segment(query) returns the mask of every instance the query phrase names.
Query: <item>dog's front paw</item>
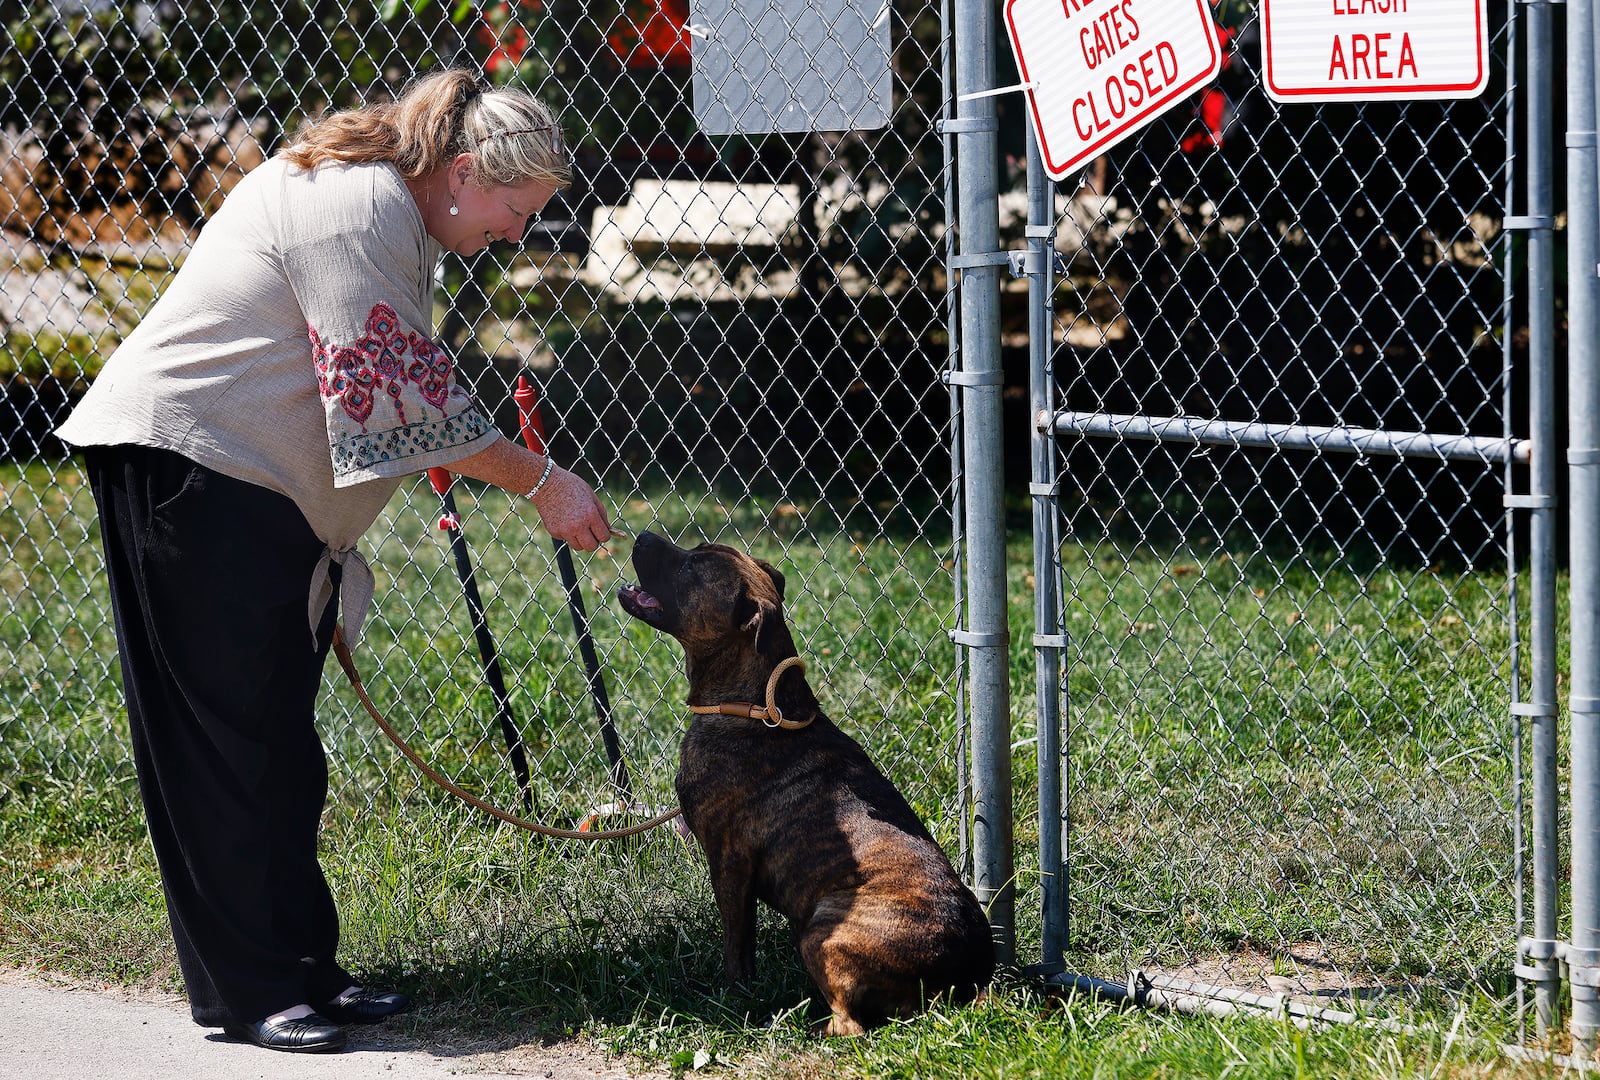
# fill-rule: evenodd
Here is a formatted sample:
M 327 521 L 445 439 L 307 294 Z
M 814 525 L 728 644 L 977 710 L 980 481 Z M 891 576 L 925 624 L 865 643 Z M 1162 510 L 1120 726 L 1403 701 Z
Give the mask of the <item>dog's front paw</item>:
M 728 957 L 725 963 L 726 984 L 731 991 L 746 995 L 750 993 L 755 981 L 755 965 L 753 955 L 749 955 L 750 950 L 740 948 L 730 947 L 728 951 L 734 954 Z
M 866 1029 L 858 1022 L 847 1014 L 835 1011 L 827 1020 L 817 1022 L 812 1029 L 812 1034 L 820 1037 L 862 1036 L 866 1034 Z

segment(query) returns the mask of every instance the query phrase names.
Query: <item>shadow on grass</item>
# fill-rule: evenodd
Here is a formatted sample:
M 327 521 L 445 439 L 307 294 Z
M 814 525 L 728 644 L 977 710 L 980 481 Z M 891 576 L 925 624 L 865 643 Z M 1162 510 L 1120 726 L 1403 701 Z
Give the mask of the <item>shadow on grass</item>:
M 568 1039 L 574 1032 L 632 1025 L 643 1031 L 684 1028 L 734 1038 L 777 1025 L 804 1031 L 804 1003 L 815 993 L 781 917 L 763 907 L 758 928 L 756 981 L 737 993 L 727 986 L 723 970 L 721 927 L 699 850 L 667 830 L 598 845 L 550 841 L 479 822 L 458 809 L 412 816 L 398 806 L 389 813 L 332 821 L 324 862 L 345 916 L 344 962 L 369 983 L 402 988 L 419 1003 L 402 1028 L 412 1033 L 449 1031 L 470 1040 L 503 1037 L 514 1030 L 522 1041 Z

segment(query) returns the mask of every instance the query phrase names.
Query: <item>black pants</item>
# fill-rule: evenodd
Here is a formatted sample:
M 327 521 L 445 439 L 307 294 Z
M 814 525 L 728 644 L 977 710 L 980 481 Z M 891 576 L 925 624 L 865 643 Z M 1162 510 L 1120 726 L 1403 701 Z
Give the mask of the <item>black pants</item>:
M 336 605 L 328 605 L 314 650 L 306 609 L 311 575 L 323 547 L 292 500 L 261 487 L 227 477 L 167 451 L 121 445 L 86 449 L 83 456 L 100 517 L 136 769 L 182 972 L 196 1023 L 208 1026 L 255 1021 L 301 1002 L 324 1002 L 354 982 L 334 960 L 339 936 L 338 913 L 317 859 L 317 835 L 329 772 L 313 716 Z

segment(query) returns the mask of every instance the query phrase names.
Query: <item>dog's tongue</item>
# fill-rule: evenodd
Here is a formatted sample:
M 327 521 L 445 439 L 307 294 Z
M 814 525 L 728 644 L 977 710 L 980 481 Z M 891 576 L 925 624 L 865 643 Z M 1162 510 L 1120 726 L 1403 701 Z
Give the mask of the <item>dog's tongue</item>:
M 660 607 L 660 602 L 657 598 L 634 585 L 623 585 L 622 590 L 633 604 L 642 609 L 655 609 Z

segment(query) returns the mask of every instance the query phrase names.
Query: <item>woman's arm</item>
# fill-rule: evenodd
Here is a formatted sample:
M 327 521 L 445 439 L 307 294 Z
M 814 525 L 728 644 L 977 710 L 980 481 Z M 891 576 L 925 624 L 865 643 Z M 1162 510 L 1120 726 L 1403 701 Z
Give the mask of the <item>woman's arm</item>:
M 612 536 L 606 511 L 590 486 L 578 476 L 556 465 L 532 501 L 546 529 L 555 537 L 582 551 L 592 551 Z M 451 464 L 450 471 L 495 485 L 519 496 L 525 495 L 537 484 L 545 469 L 547 457 L 528 450 L 507 438 L 498 438 L 485 449 Z

